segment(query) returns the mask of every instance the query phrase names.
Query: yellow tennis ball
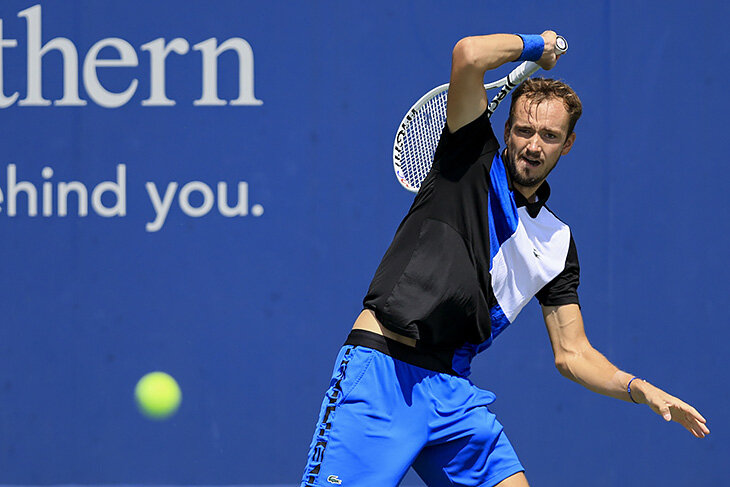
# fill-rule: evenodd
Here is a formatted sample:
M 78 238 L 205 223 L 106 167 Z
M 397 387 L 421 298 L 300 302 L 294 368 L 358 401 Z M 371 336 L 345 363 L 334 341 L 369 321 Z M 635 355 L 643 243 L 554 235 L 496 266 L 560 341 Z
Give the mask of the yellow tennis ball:
M 176 412 L 180 405 L 182 397 L 181 391 L 175 379 L 164 372 L 156 371 L 144 375 L 138 382 L 135 388 L 135 396 L 136 402 L 141 412 L 148 417 L 152 419 L 166 419 Z

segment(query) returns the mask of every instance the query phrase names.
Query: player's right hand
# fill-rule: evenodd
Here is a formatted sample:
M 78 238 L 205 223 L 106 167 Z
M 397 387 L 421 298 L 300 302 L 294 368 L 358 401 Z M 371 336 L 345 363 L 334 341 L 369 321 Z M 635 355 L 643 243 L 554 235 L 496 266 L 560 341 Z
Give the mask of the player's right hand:
M 551 30 L 546 30 L 541 35 L 544 40 L 544 48 L 542 56 L 537 62 L 537 63 L 542 69 L 549 70 L 555 66 L 560 55 L 556 53 L 556 45 L 557 33 Z

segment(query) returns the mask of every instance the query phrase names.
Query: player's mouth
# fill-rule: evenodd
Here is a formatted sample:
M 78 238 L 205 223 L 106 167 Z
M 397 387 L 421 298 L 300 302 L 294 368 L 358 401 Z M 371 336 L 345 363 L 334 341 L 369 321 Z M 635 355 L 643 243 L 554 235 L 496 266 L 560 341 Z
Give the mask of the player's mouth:
M 523 156 L 522 155 L 521 160 L 525 162 L 525 164 L 532 167 L 536 167 L 540 165 L 541 163 L 539 159 L 533 159 Z

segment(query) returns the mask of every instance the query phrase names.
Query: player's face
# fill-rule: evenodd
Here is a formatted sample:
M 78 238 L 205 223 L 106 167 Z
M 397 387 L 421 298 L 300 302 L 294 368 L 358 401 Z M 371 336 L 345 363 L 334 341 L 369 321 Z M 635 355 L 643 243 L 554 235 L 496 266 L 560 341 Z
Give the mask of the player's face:
M 553 169 L 561 156 L 569 152 L 575 139 L 575 132 L 568 136 L 569 116 L 561 100 L 556 98 L 551 98 L 537 104 L 523 98 L 516 103 L 511 123 L 505 124 L 505 142 L 507 146 L 507 167 L 513 182 L 522 187 L 536 189 Z

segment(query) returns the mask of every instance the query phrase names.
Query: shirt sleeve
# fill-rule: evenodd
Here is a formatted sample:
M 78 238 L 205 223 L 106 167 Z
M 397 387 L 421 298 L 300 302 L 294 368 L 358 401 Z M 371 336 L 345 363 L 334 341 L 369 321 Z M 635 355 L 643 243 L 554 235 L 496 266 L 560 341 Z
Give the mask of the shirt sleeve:
M 493 151 L 498 148 L 499 144 L 493 132 L 487 110 L 479 117 L 452 133 L 445 123 L 434 157 L 434 165 L 438 166 L 444 172 L 460 167 L 467 166 L 477 161 L 480 155 L 487 151 Z
M 579 278 L 580 270 L 576 246 L 571 232 L 570 242 L 564 270 L 557 276 L 536 293 L 536 297 L 541 305 L 546 306 L 556 306 L 568 304 L 579 304 L 577 289 L 579 285 Z

